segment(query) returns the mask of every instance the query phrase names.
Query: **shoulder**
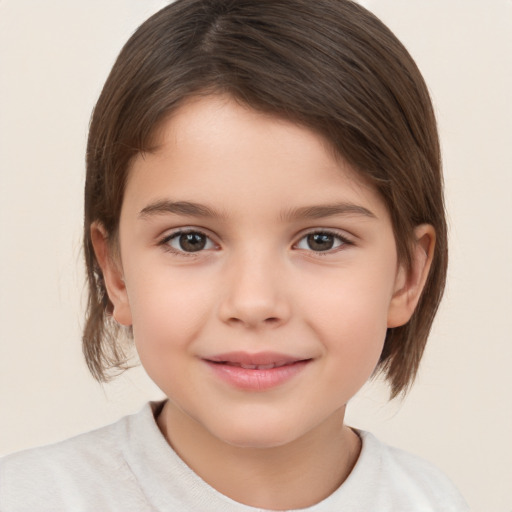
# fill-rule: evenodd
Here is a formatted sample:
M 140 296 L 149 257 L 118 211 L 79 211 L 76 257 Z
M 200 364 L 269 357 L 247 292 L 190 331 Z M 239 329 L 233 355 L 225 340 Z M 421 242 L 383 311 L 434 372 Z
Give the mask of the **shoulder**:
M 101 460 L 102 465 L 110 466 L 119 462 L 120 439 L 119 432 L 122 428 L 123 419 L 113 424 L 71 438 L 57 443 L 21 451 L 0 458 L 0 467 L 3 475 L 2 484 L 5 485 L 7 475 L 13 477 L 20 472 L 28 473 L 33 472 L 40 474 L 72 474 L 78 471 L 83 471 L 85 467 L 94 465 Z
M 118 498 L 111 490 L 123 487 L 128 490 L 133 503 L 127 510 L 145 510 L 144 506 L 133 509 L 133 505 L 142 499 L 136 495 L 137 486 L 132 473 L 124 457 L 124 452 L 130 438 L 130 430 L 134 421 L 132 416 L 128 416 L 110 425 L 72 438 L 58 443 L 14 453 L 0 458 L 0 509 L 5 512 L 32 510 L 94 510 L 118 510 Z M 144 410 L 136 416 L 149 413 Z
M 467 512 L 469 508 L 460 494 L 448 477 L 432 464 L 421 458 L 400 449 L 389 446 L 381 442 L 369 432 L 359 431 L 363 444 L 360 460 L 366 466 L 366 471 L 374 477 L 373 486 L 381 492 L 385 493 L 393 506 L 390 510 L 398 511 L 405 510 L 455 512 Z

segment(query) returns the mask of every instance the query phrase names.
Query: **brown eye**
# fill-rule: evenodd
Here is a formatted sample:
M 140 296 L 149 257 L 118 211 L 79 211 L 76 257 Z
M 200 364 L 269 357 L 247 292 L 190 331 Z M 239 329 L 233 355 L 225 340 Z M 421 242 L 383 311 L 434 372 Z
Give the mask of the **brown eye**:
M 297 248 L 317 252 L 325 252 L 340 247 L 348 242 L 340 236 L 329 232 L 316 232 L 305 235 L 297 244 Z
M 187 233 L 179 236 L 179 244 L 181 249 L 187 252 L 194 252 L 202 250 L 206 245 L 207 240 L 205 236 L 201 234 L 197 233 Z
M 309 248 L 315 251 L 324 251 L 332 249 L 334 245 L 334 238 L 332 235 L 324 233 L 319 233 L 315 234 L 307 235 L 307 241 Z
M 175 233 L 166 239 L 164 242 L 177 252 L 182 252 L 191 253 L 213 248 L 214 245 L 210 238 L 203 233 L 194 231 L 182 232 Z

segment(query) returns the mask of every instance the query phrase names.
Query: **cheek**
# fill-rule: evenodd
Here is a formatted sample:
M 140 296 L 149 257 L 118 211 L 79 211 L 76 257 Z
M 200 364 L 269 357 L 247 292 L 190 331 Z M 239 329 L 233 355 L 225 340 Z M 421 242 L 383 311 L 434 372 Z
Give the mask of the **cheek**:
M 352 268 L 350 272 L 333 275 L 322 287 L 309 285 L 308 302 L 302 306 L 308 312 L 307 317 L 310 328 L 316 331 L 324 346 L 324 350 L 333 356 L 338 364 L 342 364 L 346 373 L 353 374 L 354 378 L 358 375 L 369 376 L 376 365 L 381 354 L 387 330 L 387 315 L 393 288 L 393 272 L 383 267 L 370 270 Z
M 310 310 L 315 312 L 313 316 L 320 319 L 325 325 L 334 328 L 339 328 L 343 327 L 342 331 L 353 329 L 359 330 L 366 326 L 364 330 L 378 329 L 383 325 L 387 325 L 387 314 L 393 292 L 395 271 L 393 264 L 386 265 L 382 264 L 372 264 L 352 266 L 314 276 L 302 287 L 307 293 L 303 295 L 306 303 L 302 305 L 305 311 Z
M 374 372 L 380 358 L 383 348 L 387 330 L 386 317 L 382 312 L 382 308 L 368 300 L 357 301 L 353 296 L 346 300 L 341 297 L 337 307 L 328 311 L 326 307 L 319 316 L 322 320 L 322 331 L 319 336 L 324 346 L 324 350 L 327 355 L 325 375 L 330 376 L 329 389 L 335 390 L 345 403 L 353 397 L 371 376 Z M 376 306 L 373 310 L 370 305 Z
M 181 350 L 186 349 L 207 320 L 209 298 L 210 294 L 204 287 L 199 286 L 184 273 L 165 272 L 139 272 L 129 285 L 128 292 L 133 323 L 133 331 L 136 347 L 143 365 L 164 362 L 166 354 L 174 355 Z

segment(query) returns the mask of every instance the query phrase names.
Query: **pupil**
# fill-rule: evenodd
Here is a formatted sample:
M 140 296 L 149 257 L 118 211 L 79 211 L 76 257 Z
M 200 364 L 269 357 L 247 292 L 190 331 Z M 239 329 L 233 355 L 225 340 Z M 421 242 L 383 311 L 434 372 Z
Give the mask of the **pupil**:
M 198 233 L 187 233 L 181 235 L 179 241 L 181 249 L 187 252 L 195 252 L 204 249 L 206 242 L 206 237 Z
M 332 235 L 325 233 L 317 233 L 308 235 L 307 239 L 309 247 L 313 250 L 318 251 L 324 251 L 332 249 L 334 242 L 334 238 Z

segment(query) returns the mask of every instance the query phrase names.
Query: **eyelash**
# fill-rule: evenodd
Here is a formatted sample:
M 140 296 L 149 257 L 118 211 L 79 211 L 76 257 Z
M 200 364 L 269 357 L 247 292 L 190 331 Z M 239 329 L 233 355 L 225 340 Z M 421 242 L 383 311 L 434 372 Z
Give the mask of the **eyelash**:
M 190 257 L 197 256 L 198 253 L 202 252 L 208 249 L 202 248 L 197 251 L 190 251 L 180 250 L 172 247 L 169 243 L 173 240 L 178 239 L 182 236 L 187 235 L 199 235 L 206 238 L 206 244 L 210 243 L 216 246 L 215 242 L 212 241 L 211 237 L 206 234 L 200 230 L 196 229 L 183 229 L 174 232 L 165 236 L 157 245 L 162 246 L 165 251 L 181 256 Z
M 206 244 L 210 243 L 218 247 L 209 236 L 202 231 L 197 229 L 182 229 L 167 235 L 158 242 L 158 245 L 163 247 L 164 250 L 180 256 L 189 257 L 197 256 L 197 254 L 212 248 L 202 248 L 196 251 L 188 251 L 177 249 L 171 246 L 170 242 L 177 239 L 185 235 L 198 235 L 206 238 Z M 317 251 L 310 249 L 300 249 L 321 256 L 326 256 L 337 252 L 348 246 L 353 245 L 352 241 L 337 232 L 327 229 L 319 229 L 310 231 L 302 235 L 298 241 L 293 246 L 293 248 L 298 248 L 298 245 L 309 236 L 320 235 L 326 235 L 335 239 L 339 243 L 336 247 L 321 251 Z
M 298 242 L 294 244 L 294 247 L 297 247 L 299 243 L 305 239 L 310 236 L 319 235 L 326 235 L 333 238 L 339 242 L 338 246 L 322 251 L 315 251 L 311 249 L 304 249 L 305 251 L 313 253 L 317 256 L 326 256 L 337 252 L 348 246 L 353 245 L 353 242 L 346 237 L 335 231 L 327 229 L 320 229 L 316 230 L 310 231 L 301 236 Z

